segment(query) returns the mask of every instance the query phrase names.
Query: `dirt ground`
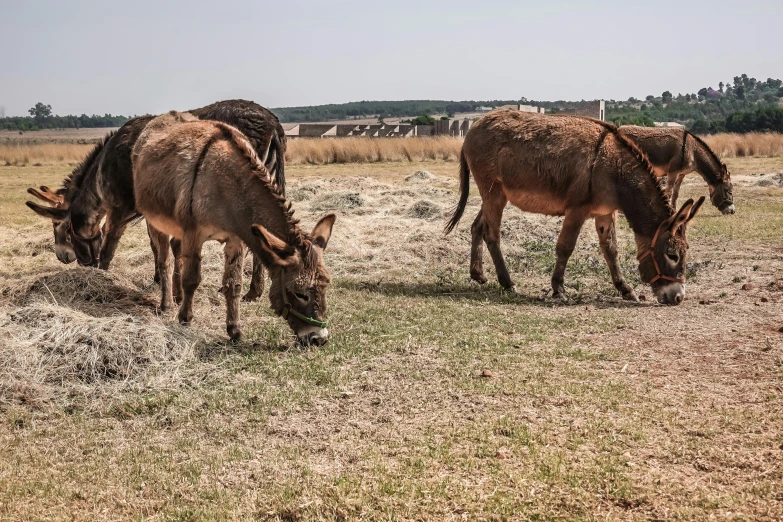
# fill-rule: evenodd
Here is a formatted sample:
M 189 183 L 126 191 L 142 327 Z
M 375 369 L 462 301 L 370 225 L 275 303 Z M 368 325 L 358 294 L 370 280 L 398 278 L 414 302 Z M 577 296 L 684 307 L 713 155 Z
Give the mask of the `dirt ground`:
M 659 306 L 638 279 L 632 235 L 623 221 L 619 234 L 623 270 L 648 302 L 633 305 L 618 299 L 599 250 L 593 225 L 587 222 L 566 274 L 568 303 L 541 297 L 548 285 L 560 219 L 506 211 L 501 242 L 511 274 L 523 296 L 502 293 L 487 255 L 484 262 L 491 282 L 482 288 L 468 279 L 469 227 L 480 203 L 475 194 L 457 231 L 445 238 L 441 231 L 457 194 L 455 162 L 296 166 L 287 169 L 290 198 L 305 228 L 329 211 L 339 215 L 325 257 L 334 279 L 329 296 L 332 342 L 319 349 L 298 349 L 284 321 L 273 316 L 267 301 L 242 305 L 245 339 L 235 346 L 227 343 L 219 284 L 223 257 L 215 244 L 204 254 L 204 282 L 197 293 L 194 325 L 180 328 L 175 314 L 161 315 L 144 224 L 129 228 L 109 273 L 59 264 L 53 254 L 51 227 L 23 206 L 26 186 L 57 185 L 70 167 L 0 167 L 0 519 L 117 520 L 780 520 L 783 516 L 783 279 L 783 157 L 731 160 L 738 214 L 724 217 L 707 205 L 689 230 L 687 297 L 680 307 Z M 691 175 L 683 188 L 685 198 L 708 193 L 703 181 Z

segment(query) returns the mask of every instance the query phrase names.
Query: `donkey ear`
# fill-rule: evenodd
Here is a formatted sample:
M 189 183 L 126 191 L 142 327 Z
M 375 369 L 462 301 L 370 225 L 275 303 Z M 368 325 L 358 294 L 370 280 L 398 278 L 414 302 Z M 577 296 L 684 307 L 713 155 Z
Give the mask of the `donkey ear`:
M 252 232 L 258 239 L 266 261 L 269 264 L 274 264 L 283 267 L 296 263 L 299 259 L 296 249 L 292 247 L 262 226 L 254 224 L 251 228 Z
M 668 220 L 664 222 L 665 227 L 672 233 L 678 228 L 686 222 L 690 213 L 692 207 L 695 201 L 691 198 L 686 201 L 675 215 L 671 216 Z
M 54 221 L 66 221 L 69 216 L 69 211 L 65 209 L 60 209 L 52 207 L 45 207 L 29 201 L 25 204 L 40 216 L 51 219 Z
M 328 214 L 319 221 L 315 226 L 311 234 L 313 244 L 321 248 L 322 250 L 326 248 L 332 232 L 332 228 L 337 216 L 333 214 Z
M 45 201 L 53 205 L 57 205 L 61 202 L 62 198 L 59 196 L 49 191 L 47 187 L 42 186 L 40 191 L 34 188 L 28 188 L 27 192 L 40 200 Z
M 700 209 L 705 200 L 705 196 L 703 196 L 699 198 L 699 199 L 693 206 L 690 210 L 688 217 L 685 222 L 686 224 L 688 223 L 693 219 Z

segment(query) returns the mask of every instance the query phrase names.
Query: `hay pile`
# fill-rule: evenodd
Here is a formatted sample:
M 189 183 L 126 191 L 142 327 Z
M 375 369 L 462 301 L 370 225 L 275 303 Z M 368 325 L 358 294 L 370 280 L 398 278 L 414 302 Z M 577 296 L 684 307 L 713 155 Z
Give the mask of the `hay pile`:
M 188 329 L 166 323 L 155 315 L 153 302 L 120 274 L 79 268 L 64 270 L 47 276 L 22 278 L 7 286 L 0 315 L 0 404 L 39 404 L 51 402 L 64 404 L 76 399 L 82 402 L 109 397 L 120 392 L 169 389 L 192 384 L 203 378 L 213 368 L 199 361 L 198 348 L 205 341 L 198 329 Z

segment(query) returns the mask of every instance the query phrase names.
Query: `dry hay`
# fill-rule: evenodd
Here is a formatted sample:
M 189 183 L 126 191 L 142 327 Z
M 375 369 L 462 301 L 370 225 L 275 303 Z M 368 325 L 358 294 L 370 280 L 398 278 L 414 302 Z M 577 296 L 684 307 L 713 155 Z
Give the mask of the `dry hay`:
M 763 187 L 768 187 L 772 186 L 779 187 L 783 187 L 783 172 L 779 173 L 775 173 L 761 176 L 755 181 L 754 186 Z
M 0 404 L 21 404 L 40 405 L 46 402 L 65 404 L 77 399 L 88 409 L 92 400 L 110 397 L 122 392 L 169 389 L 197 382 L 214 369 L 198 360 L 198 346 L 204 342 L 198 329 L 187 329 L 166 324 L 154 314 L 152 302 L 131 283 L 116 273 L 79 268 L 65 270 L 47 276 L 23 278 L 6 287 L 2 295 L 11 299 L 0 310 Z
M 127 231 L 111 272 L 54 265 L 56 270 L 17 278 L 13 269 L 0 274 L 5 287 L 0 298 L 0 337 L 7 340 L 0 349 L 0 404 L 67 403 L 80 396 L 88 409 L 98 399 L 129 391 L 165 389 L 187 386 L 215 373 L 215 364 L 202 360 L 198 353 L 211 344 L 224 343 L 224 302 L 217 290 L 223 267 L 221 246 L 213 242 L 205 244 L 202 267 L 204 280 L 196 296 L 201 302 L 197 323 L 188 328 L 179 327 L 173 317 L 161 318 L 155 315 L 159 289 L 152 285 L 152 259 L 143 225 L 136 225 Z M 442 228 L 446 212 L 455 203 L 457 180 L 442 180 L 453 185 L 451 190 L 423 183 L 402 187 L 368 178 L 291 181 L 289 192 L 306 230 L 326 212 L 337 212 L 338 218 L 326 260 L 333 276 L 378 281 L 390 277 L 403 266 L 437 266 L 448 271 L 466 267 L 470 241 L 470 223 L 480 206 L 480 197 L 471 197 L 463 223 L 453 234 L 443 237 Z M 503 225 L 504 250 L 509 260 L 521 259 L 529 254 L 530 241 L 543 241 L 539 248 L 553 251 L 560 220 L 527 214 L 508 208 Z M 4 239 L 19 266 L 32 256 L 53 257 L 49 229 L 34 234 L 7 230 L 15 235 Z M 598 252 L 593 237 L 579 246 Z M 425 270 L 416 270 L 413 279 L 434 277 Z M 542 276 L 540 284 L 545 284 L 549 276 Z
M 433 179 L 435 176 L 428 171 L 424 170 L 418 170 L 403 179 L 407 182 L 413 182 Z
M 311 206 L 312 210 L 324 212 L 344 211 L 359 208 L 365 206 L 366 202 L 365 198 L 358 192 L 352 191 L 339 191 L 325 194 L 317 197 Z
M 438 205 L 428 200 L 421 200 L 416 202 L 408 209 L 408 215 L 413 218 L 429 220 L 436 219 L 442 216 L 443 212 L 442 208 Z

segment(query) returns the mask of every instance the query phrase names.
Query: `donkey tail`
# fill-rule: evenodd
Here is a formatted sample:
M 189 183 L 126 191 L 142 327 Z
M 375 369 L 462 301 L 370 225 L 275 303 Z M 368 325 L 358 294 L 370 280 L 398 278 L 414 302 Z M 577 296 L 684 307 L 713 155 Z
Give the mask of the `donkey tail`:
M 284 168 L 285 162 L 284 151 L 279 134 L 275 131 L 269 148 L 274 150 L 275 160 L 276 158 L 274 177 L 275 182 L 283 196 L 285 196 L 285 188 L 286 184 Z M 273 153 L 271 149 L 269 154 Z
M 463 214 L 468 201 L 470 186 L 470 170 L 465 155 L 464 146 L 460 153 L 460 197 L 454 211 L 453 215 L 447 224 L 444 231 L 448 235 L 456 226 L 460 220 Z

